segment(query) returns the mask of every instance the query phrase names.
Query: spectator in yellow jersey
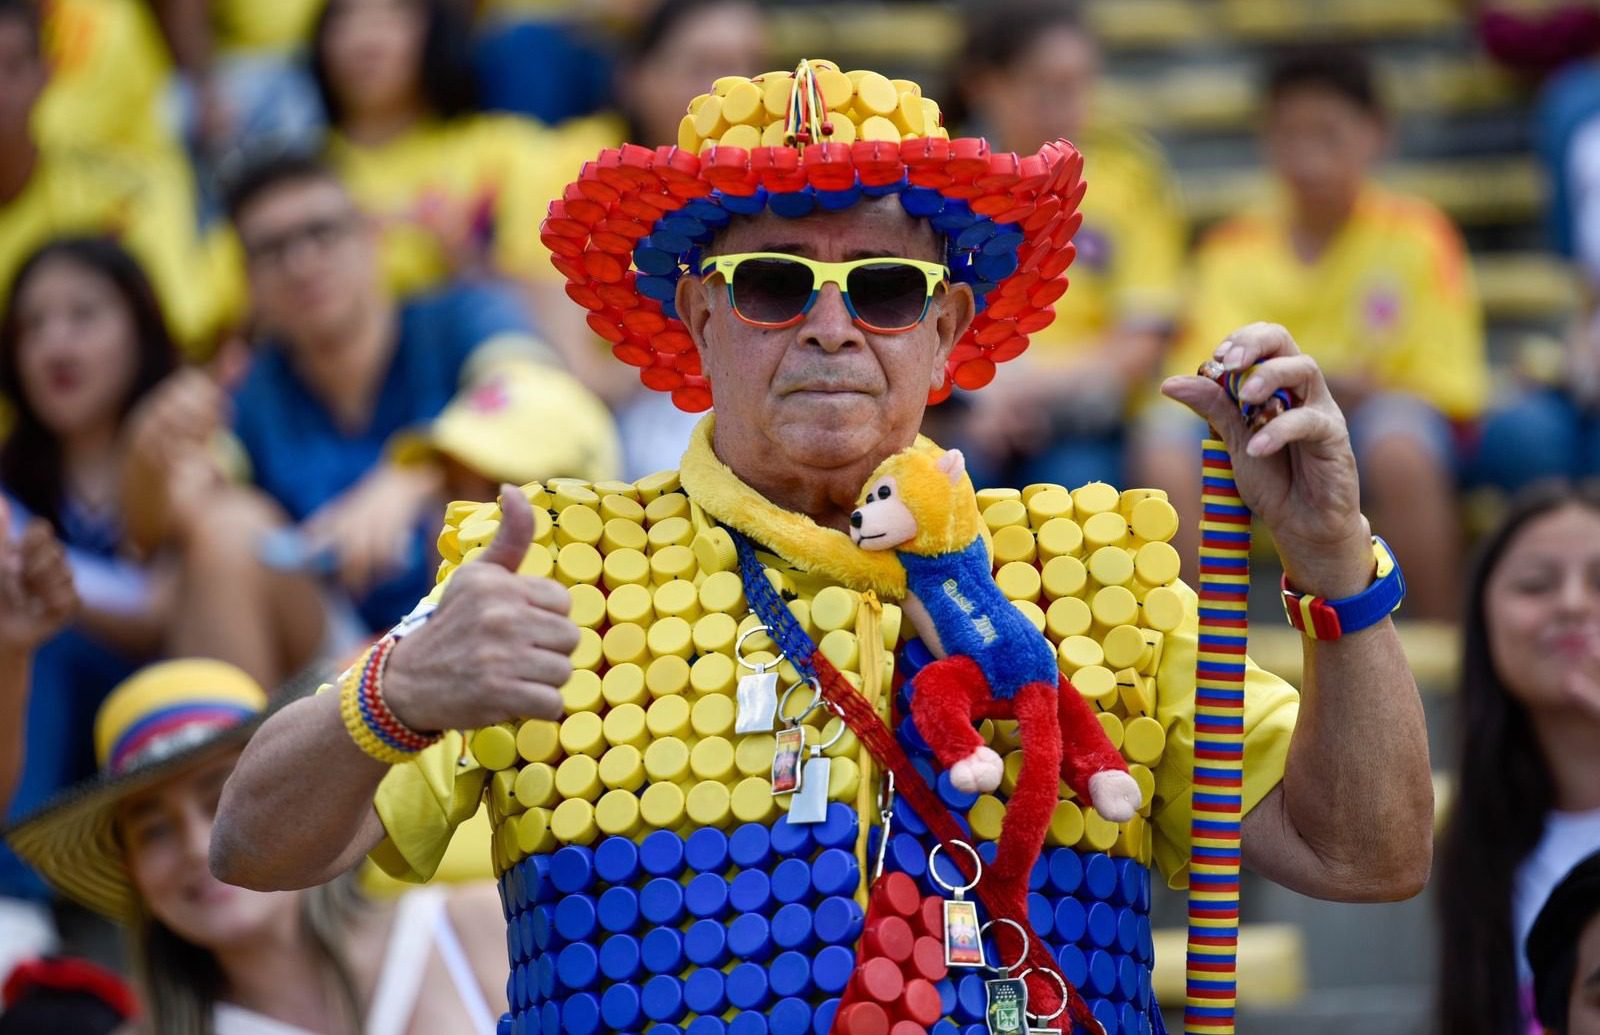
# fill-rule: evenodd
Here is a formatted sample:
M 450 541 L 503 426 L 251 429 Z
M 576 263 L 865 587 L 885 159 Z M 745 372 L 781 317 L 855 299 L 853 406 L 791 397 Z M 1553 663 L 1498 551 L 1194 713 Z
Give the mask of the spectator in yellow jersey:
M 979 475 L 998 484 L 1123 482 L 1124 414 L 1158 368 L 1177 308 L 1185 229 L 1176 191 L 1158 147 L 1142 133 L 1104 117 L 1095 99 L 1101 64 L 1098 46 L 1074 5 L 1057 0 L 1012 0 L 975 7 L 959 69 L 972 120 L 992 132 L 997 149 L 1026 152 L 1045 140 L 1066 137 L 1082 149 L 1090 188 L 1084 198 L 1070 292 L 1055 303 L 1056 318 L 1018 362 L 1005 364 L 985 391 L 971 395 L 963 435 L 978 453 Z
M 565 150 L 560 137 L 523 118 L 476 113 L 466 22 L 450 0 L 330 0 L 316 23 L 311 48 L 313 74 L 331 126 L 326 154 L 359 204 L 382 230 L 381 261 L 388 288 L 402 297 L 433 288 L 454 277 L 499 275 L 521 285 L 544 337 L 563 352 L 589 347 L 591 337 L 580 310 L 566 298 L 537 233 L 549 203 L 577 171 L 584 154 Z
M 1409 575 L 1413 616 L 1453 618 L 1460 537 L 1455 506 L 1456 432 L 1477 419 L 1485 403 L 1488 379 L 1481 315 L 1462 240 L 1446 217 L 1424 200 L 1395 194 L 1374 183 L 1370 173 L 1384 151 L 1387 128 L 1370 67 L 1358 53 L 1312 48 L 1288 55 L 1272 68 L 1266 86 L 1265 151 L 1279 187 L 1270 199 L 1214 228 L 1198 246 L 1184 327 L 1169 370 L 1192 374 L 1234 327 L 1253 317 L 1283 323 L 1327 371 L 1330 386 L 1346 413 L 1375 528 L 1391 540 Z M 1198 471 L 1186 431 L 1181 448 L 1164 419 L 1177 411 L 1163 406 L 1142 449 L 1151 482 L 1170 488 L 1175 502 L 1198 511 Z M 1195 551 L 1181 545 L 1180 554 L 1192 560 Z
M 191 352 L 204 349 L 215 318 L 207 271 L 198 241 L 193 202 L 187 177 L 171 175 L 175 163 L 159 158 L 61 144 L 39 134 L 34 123 L 48 79 L 38 14 L 28 0 L 0 0 L 0 283 L 8 283 L 25 256 L 49 237 L 72 233 L 102 233 L 118 237 L 140 261 L 155 284 L 168 322 L 179 339 Z

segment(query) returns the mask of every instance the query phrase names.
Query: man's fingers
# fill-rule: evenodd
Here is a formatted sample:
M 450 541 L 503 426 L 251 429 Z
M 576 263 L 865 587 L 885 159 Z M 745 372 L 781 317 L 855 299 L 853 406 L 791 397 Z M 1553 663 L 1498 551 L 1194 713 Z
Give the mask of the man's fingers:
M 1287 330 L 1281 325 L 1269 323 L 1253 323 L 1239 329 L 1232 333 L 1214 352 L 1214 358 L 1223 363 L 1227 370 L 1244 369 L 1266 358 L 1299 354 L 1300 350 Z
M 517 713 L 526 718 L 558 721 L 564 717 L 565 709 L 559 690 L 550 684 L 525 679 L 518 684 L 509 698 Z
M 1321 398 L 1323 383 L 1319 366 L 1313 358 L 1304 354 L 1267 359 L 1253 368 L 1239 390 L 1240 401 L 1247 404 L 1258 405 L 1265 402 L 1277 390 L 1285 388 L 1298 403 Z
M 514 573 L 520 565 L 532 541 L 534 522 L 531 506 L 519 487 L 503 483 L 500 494 L 501 520 L 496 535 L 477 559 L 479 563 L 493 564 Z
M 1246 444 L 1246 452 L 1253 457 L 1268 456 L 1293 443 L 1319 444 L 1333 444 L 1349 437 L 1344 424 L 1325 410 L 1309 407 L 1298 407 L 1279 415 L 1252 436 Z

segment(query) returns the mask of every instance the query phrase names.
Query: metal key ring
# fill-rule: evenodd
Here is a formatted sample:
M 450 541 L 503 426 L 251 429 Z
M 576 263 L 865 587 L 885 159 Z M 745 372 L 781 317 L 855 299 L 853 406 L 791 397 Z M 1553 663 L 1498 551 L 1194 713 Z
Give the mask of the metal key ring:
M 823 696 L 820 681 L 814 676 L 792 684 L 780 697 L 777 713 L 782 721 L 795 727 L 802 725 L 808 716 L 819 707 L 825 707 L 843 720 L 843 710 Z M 809 685 L 814 691 L 813 701 L 792 720 L 782 718 L 790 695 L 796 690 Z M 810 746 L 815 750 L 822 751 L 831 747 L 840 741 L 848 726 L 841 721 L 840 729 L 828 742 Z
M 939 875 L 934 862 L 938 854 L 945 846 L 945 842 L 940 842 L 930 851 L 928 871 L 930 880 L 940 888 L 953 894 L 962 894 L 975 888 L 979 882 L 983 871 L 982 858 L 971 845 L 963 841 L 956 840 L 949 843 L 965 848 L 974 861 L 974 874 L 969 884 L 957 887 L 945 883 Z
M 984 967 L 1000 974 L 1008 975 L 1028 959 L 1030 943 L 1027 931 L 1020 923 L 1009 918 L 1002 917 L 988 921 L 980 926 L 978 932 L 979 951 L 984 957 Z M 1004 924 L 1015 928 L 1022 939 L 1022 951 L 1017 960 L 1009 966 L 996 967 L 989 964 L 984 946 L 984 933 L 995 924 Z
M 1056 980 L 1061 989 L 1061 1000 L 1057 1010 L 1047 1016 L 1040 1015 L 1025 1011 L 1027 1016 L 1042 1024 L 1047 1024 L 1059 1017 L 1066 1011 L 1070 994 L 1070 990 L 1064 978 L 1054 970 L 1030 967 L 1018 977 L 1025 981 L 1028 975 L 1036 972 L 1044 974 Z
M 741 667 L 763 672 L 781 665 L 786 659 L 786 653 L 781 651 L 777 657 L 769 663 L 753 665 L 745 661 L 742 648 L 747 639 L 759 633 L 770 633 L 769 627 L 763 624 L 758 624 L 746 630 L 737 637 L 734 654 L 736 661 Z

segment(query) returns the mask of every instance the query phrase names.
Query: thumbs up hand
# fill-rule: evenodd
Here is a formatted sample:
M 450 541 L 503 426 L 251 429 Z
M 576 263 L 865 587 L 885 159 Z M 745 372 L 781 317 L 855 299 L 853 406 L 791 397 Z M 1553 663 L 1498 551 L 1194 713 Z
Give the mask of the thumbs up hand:
M 502 519 L 498 531 L 483 553 L 456 571 L 431 617 L 393 647 L 383 677 L 383 692 L 388 705 L 401 721 L 416 730 L 470 729 L 518 718 L 559 719 L 564 711 L 559 690 L 571 674 L 570 654 L 579 642 L 578 627 L 569 619 L 570 596 L 566 588 L 554 580 L 516 574 L 532 540 L 534 525 L 531 507 L 517 486 L 501 486 Z

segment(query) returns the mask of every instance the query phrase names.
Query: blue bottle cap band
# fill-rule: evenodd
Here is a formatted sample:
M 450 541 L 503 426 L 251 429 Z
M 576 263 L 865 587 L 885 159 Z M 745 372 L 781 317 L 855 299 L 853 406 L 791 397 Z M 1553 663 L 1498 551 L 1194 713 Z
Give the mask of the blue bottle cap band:
M 684 861 L 684 845 L 682 839 L 670 831 L 659 830 L 646 837 L 640 847 L 640 863 L 645 872 L 658 877 L 675 877 L 682 872 Z
M 685 858 L 690 868 L 702 874 L 720 873 L 727 868 L 729 847 L 727 835 L 713 827 L 703 827 L 692 833 L 685 844 Z

